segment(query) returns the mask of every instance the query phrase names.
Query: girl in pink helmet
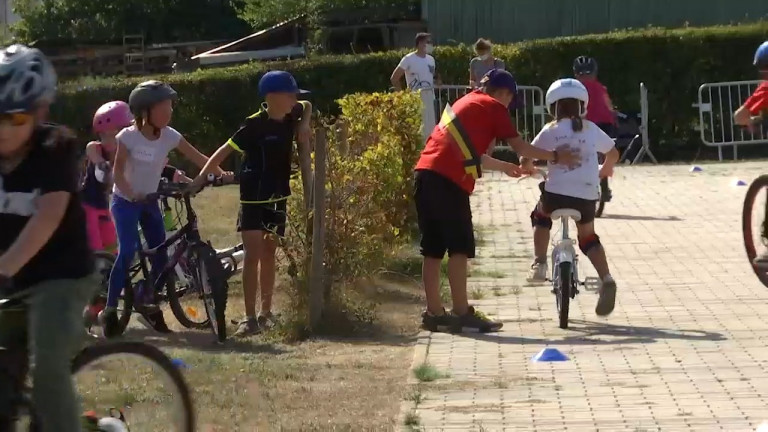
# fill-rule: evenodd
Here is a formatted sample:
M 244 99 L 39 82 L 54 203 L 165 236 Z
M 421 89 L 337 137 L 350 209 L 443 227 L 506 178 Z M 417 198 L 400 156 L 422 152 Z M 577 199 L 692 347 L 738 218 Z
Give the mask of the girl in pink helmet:
M 86 168 L 81 190 L 82 201 L 86 216 L 89 245 L 95 251 L 101 250 L 114 251 L 116 247 L 116 233 L 109 209 L 109 192 L 112 186 L 111 173 L 117 145 L 116 134 L 126 127 L 130 126 L 133 120 L 128 104 L 121 101 L 112 101 L 101 106 L 96 112 L 93 119 L 93 130 L 99 136 L 99 140 L 90 142 L 86 147 Z

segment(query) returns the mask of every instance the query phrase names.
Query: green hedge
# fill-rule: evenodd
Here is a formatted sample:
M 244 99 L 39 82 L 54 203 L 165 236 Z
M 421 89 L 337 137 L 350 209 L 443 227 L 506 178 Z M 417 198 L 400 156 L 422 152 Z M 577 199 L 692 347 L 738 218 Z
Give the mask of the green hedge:
M 751 25 L 668 30 L 654 29 L 532 41 L 495 47 L 495 54 L 505 61 L 520 83 L 545 88 L 555 79 L 569 75 L 573 58 L 584 53 L 596 57 L 600 65 L 600 80 L 607 86 L 616 105 L 626 111 L 639 111 L 639 82 L 645 82 L 649 89 L 650 129 L 657 157 L 673 158 L 677 150 L 699 147 L 698 138 L 692 127 L 697 120 L 697 112 L 690 106 L 697 98 L 697 89 L 700 83 L 752 79 L 757 75 L 751 64 L 754 49 L 768 37 L 768 22 Z M 174 116 L 174 126 L 203 150 L 210 151 L 224 141 L 239 126 L 240 120 L 258 108 L 257 83 L 262 73 L 269 69 L 285 69 L 293 72 L 302 87 L 312 90 L 311 100 L 317 108 L 327 113 L 338 113 L 336 100 L 349 93 L 382 91 L 389 87 L 389 75 L 405 51 L 393 51 L 366 55 L 327 56 L 295 61 L 258 64 L 161 77 L 171 82 L 180 93 L 180 102 Z M 62 85 L 61 97 L 53 109 L 53 120 L 68 124 L 88 136 L 91 115 L 100 104 L 111 99 L 125 99 L 138 79 L 115 79 L 105 80 L 83 80 Z M 468 81 L 468 62 L 472 54 L 469 46 L 437 47 L 435 57 L 445 84 L 460 84 Z

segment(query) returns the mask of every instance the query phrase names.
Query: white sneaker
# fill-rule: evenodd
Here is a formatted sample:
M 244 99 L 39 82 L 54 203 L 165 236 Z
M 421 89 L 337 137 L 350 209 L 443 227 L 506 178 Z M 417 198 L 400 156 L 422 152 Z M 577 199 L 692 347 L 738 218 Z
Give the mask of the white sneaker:
M 607 316 L 614 310 L 617 287 L 615 280 L 609 275 L 603 280 L 599 293 L 599 296 L 595 311 L 598 316 Z
M 546 282 L 547 274 L 548 270 L 548 266 L 546 262 L 535 261 L 531 266 L 528 273 L 527 282 Z

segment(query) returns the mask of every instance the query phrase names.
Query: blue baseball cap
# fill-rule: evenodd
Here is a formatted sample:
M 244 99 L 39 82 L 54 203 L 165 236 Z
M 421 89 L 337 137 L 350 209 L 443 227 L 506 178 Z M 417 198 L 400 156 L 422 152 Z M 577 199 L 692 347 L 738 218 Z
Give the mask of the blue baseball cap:
M 517 84 L 515 78 L 510 72 L 502 69 L 490 69 L 484 76 L 481 82 L 494 87 L 508 89 L 513 94 L 517 95 Z
M 258 87 L 259 94 L 263 97 L 270 93 L 286 93 L 305 94 L 310 92 L 300 89 L 299 88 L 295 79 L 289 72 L 283 71 L 269 71 L 261 77 Z
M 508 71 L 501 69 L 490 69 L 484 76 L 481 82 L 494 87 L 499 88 L 507 89 L 515 96 L 508 108 L 511 110 L 517 109 L 522 107 L 522 100 L 521 95 L 518 91 L 516 81 L 513 75 Z

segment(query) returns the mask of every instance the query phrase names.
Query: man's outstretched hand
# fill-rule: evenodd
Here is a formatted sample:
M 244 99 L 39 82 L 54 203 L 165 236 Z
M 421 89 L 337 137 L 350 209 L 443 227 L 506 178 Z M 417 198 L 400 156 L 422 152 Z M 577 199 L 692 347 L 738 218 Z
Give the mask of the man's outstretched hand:
M 508 163 L 505 167 L 505 168 L 504 172 L 507 176 L 516 178 L 521 177 L 524 173 L 522 167 L 512 163 Z

